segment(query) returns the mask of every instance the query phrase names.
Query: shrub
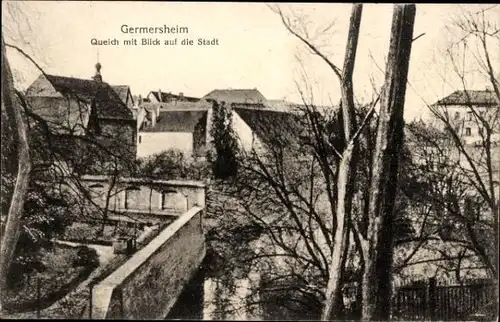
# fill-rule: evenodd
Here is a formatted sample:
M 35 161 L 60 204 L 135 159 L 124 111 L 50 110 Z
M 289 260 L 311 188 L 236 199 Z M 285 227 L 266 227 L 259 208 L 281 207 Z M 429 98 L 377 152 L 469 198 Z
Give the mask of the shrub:
M 84 266 L 97 267 L 99 264 L 99 257 L 97 253 L 94 249 L 84 246 L 80 246 L 77 251 L 76 256 L 73 260 L 73 264 L 72 262 L 73 267 Z
M 213 122 L 210 131 L 213 138 L 213 143 L 216 155 L 211 158 L 213 175 L 219 179 L 227 179 L 233 177 L 237 174 L 238 166 L 237 156 L 238 152 L 238 146 L 232 126 L 231 110 L 225 106 L 224 101 L 220 105 L 216 102 L 213 102 Z

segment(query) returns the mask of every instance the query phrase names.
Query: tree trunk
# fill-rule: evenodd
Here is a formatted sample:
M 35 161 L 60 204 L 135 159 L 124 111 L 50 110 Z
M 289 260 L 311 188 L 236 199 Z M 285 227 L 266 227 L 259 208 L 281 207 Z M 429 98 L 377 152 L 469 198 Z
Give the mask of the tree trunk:
M 10 128 L 13 132 L 12 137 L 17 150 L 17 157 L 18 161 L 16 182 L 13 190 L 3 236 L 0 247 L 0 295 L 2 298 L 5 293 L 7 277 L 10 265 L 13 259 L 21 228 L 24 203 L 28 188 L 30 171 L 31 167 L 29 150 L 26 127 L 24 123 L 19 104 L 19 100 L 15 96 L 12 73 L 7 59 L 3 33 L 2 34 L 2 100 L 2 109 L 5 109 Z M 2 301 L 0 301 L 0 311 Z
M 362 12 L 362 4 L 353 4 L 350 21 L 348 37 L 341 82 L 342 102 L 342 110 L 345 144 L 345 149 L 342 154 L 342 159 L 339 166 L 337 181 L 337 200 L 336 215 L 337 223 L 334 233 L 334 242 L 330 265 L 329 278 L 325 296 L 326 300 L 322 315 L 322 320 L 332 320 L 335 314 L 339 312 L 340 297 L 342 296 L 341 287 L 342 286 L 341 273 L 345 246 L 346 248 L 348 244 L 348 230 L 347 221 L 350 215 L 354 179 L 356 154 L 356 146 L 355 142 L 351 140 L 355 130 L 355 112 L 352 76 L 355 62 Z
M 363 299 L 362 320 L 386 320 L 390 319 L 392 263 L 393 249 L 392 226 L 397 183 L 400 150 L 402 150 L 404 121 L 403 116 L 406 87 L 416 10 L 414 4 L 394 5 L 389 53 L 386 71 L 384 89 L 381 100 L 373 164 L 369 210 L 370 219 L 368 233 L 368 246 L 363 277 Z

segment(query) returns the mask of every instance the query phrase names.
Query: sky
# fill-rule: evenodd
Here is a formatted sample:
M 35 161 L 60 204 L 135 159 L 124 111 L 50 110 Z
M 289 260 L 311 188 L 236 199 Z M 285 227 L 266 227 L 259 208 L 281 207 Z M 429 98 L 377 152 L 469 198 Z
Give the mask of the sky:
M 2 1 L 2 28 L 6 41 L 22 48 L 49 74 L 85 78 L 91 78 L 95 72 L 94 64 L 99 60 L 104 81 L 112 85 L 129 85 L 134 95 L 146 96 L 151 90 L 176 93 L 201 97 L 214 89 L 233 88 L 256 88 L 268 99 L 283 99 L 294 102 L 302 102 L 302 93 L 319 105 L 337 104 L 340 95 L 338 79 L 321 59 L 311 54 L 300 41 L 287 31 L 280 18 L 271 8 L 275 4 L 255 3 L 177 2 L 33 1 L 14 3 Z M 427 105 L 463 87 L 451 76 L 452 70 L 443 53 L 453 37 L 449 30 L 451 19 L 465 9 L 475 12 L 487 7 L 486 16 L 500 26 L 500 6 L 454 5 L 418 4 L 413 37 L 426 33 L 413 43 L 410 64 L 405 110 L 405 118 L 412 119 L 426 116 Z M 382 84 L 389 45 L 392 10 L 391 4 L 364 4 L 354 79 L 354 89 L 357 100 L 365 103 L 371 100 Z M 340 3 L 279 4 L 287 16 L 298 17 L 311 39 L 331 61 L 341 67 L 345 49 L 351 5 Z M 27 87 L 39 74 L 37 68 L 16 51 L 8 49 L 8 57 L 21 87 Z M 122 25 L 137 27 L 183 26 L 189 29 L 188 34 L 125 34 L 120 30 Z M 158 38 L 163 43 L 159 46 L 125 46 L 122 41 L 132 38 Z M 196 45 L 198 38 L 217 39 L 218 46 L 181 46 L 180 41 L 185 38 L 192 39 Z M 467 80 L 469 89 L 485 89 L 486 83 L 483 76 L 472 72 Z M 90 44 L 92 38 L 99 40 L 118 39 L 120 46 L 98 46 Z M 490 45 L 491 58 L 498 65 L 500 55 L 498 43 Z M 178 46 L 164 46 L 163 40 L 178 38 Z

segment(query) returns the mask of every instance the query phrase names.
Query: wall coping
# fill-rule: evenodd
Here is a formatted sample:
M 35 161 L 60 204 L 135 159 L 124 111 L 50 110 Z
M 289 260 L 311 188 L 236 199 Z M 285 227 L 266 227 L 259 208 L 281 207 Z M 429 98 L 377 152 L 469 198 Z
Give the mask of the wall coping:
M 172 186 L 183 187 L 206 188 L 206 184 L 202 181 L 188 180 L 172 180 L 152 179 L 148 178 L 126 177 L 119 177 L 117 182 L 124 183 L 129 183 L 152 184 L 159 184 Z M 83 180 L 94 181 L 106 182 L 109 180 L 109 176 L 101 175 L 85 175 L 81 177 Z
M 201 211 L 203 210 L 203 208 L 195 206 L 180 216 L 144 247 L 136 253 L 127 261 L 106 278 L 97 285 L 118 285 L 122 283 L 132 274 L 151 256 L 157 251 L 157 249 L 169 239 L 192 218 Z

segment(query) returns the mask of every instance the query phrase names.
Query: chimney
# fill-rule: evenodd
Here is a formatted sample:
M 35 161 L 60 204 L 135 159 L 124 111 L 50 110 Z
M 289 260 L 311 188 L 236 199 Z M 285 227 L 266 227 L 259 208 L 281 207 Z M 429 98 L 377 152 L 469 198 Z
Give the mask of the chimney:
M 102 77 L 100 71 L 102 67 L 100 63 L 98 61 L 95 66 L 96 70 L 96 72 L 94 76 L 92 78 L 97 82 L 102 83 Z
M 162 102 L 162 93 L 160 88 L 158 91 L 159 102 Z
M 184 95 L 183 96 L 183 92 L 181 92 L 178 94 L 179 98 L 179 99 L 183 99 Z

